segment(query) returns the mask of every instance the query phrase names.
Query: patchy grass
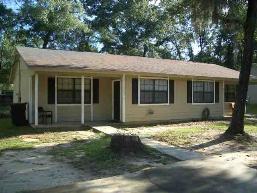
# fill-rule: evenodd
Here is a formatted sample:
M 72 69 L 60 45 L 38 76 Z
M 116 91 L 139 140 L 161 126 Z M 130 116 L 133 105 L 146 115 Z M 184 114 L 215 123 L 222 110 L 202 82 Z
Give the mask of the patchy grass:
M 61 145 L 53 148 L 49 153 L 53 155 L 57 160 L 62 161 L 66 161 L 76 167 L 83 170 L 89 170 L 94 173 L 94 176 L 103 176 L 116 175 L 121 174 L 125 172 L 134 172 L 147 167 L 151 166 L 155 163 L 164 164 L 170 163 L 175 161 L 174 159 L 167 156 L 165 156 L 154 150 L 149 148 L 145 148 L 144 151 L 136 153 L 126 155 L 113 152 L 109 147 L 110 143 L 110 137 L 104 136 L 99 134 L 98 138 L 90 142 L 86 141 L 79 141 L 71 143 L 69 147 Z
M 188 147 L 194 145 L 198 143 L 204 142 L 212 140 L 219 135 L 225 132 L 228 127 L 229 123 L 230 122 L 221 121 L 219 122 L 209 122 L 206 124 L 201 124 L 195 125 L 195 124 L 191 126 L 180 127 L 157 133 L 152 137 L 160 141 L 166 142 L 172 145 L 184 147 Z M 257 127 L 256 123 L 253 123 L 246 121 L 245 126 L 245 131 L 251 135 L 257 135 Z M 236 137 L 237 140 L 245 142 L 245 140 L 242 140 L 242 137 Z
M 0 139 L 0 155 L 2 151 L 7 150 L 17 150 L 28 149 L 33 148 L 33 146 L 37 143 L 33 142 L 26 142 L 20 139 L 14 138 L 10 138 L 6 139 Z
M 247 113 L 253 114 L 257 115 L 257 104 L 248 104 L 247 107 Z
M 192 138 L 195 138 L 200 134 L 204 132 L 205 132 L 206 128 L 196 127 L 187 127 L 183 128 L 179 128 L 158 133 L 159 134 L 154 135 L 154 138 L 160 141 L 166 142 L 172 145 L 183 146 L 191 145 Z
M 77 129 L 76 128 L 72 129 L 64 129 L 60 128 L 56 129 L 35 129 L 31 127 L 27 126 L 23 127 L 17 127 L 12 124 L 10 119 L 0 119 L 0 152 L 6 150 L 11 150 L 15 149 L 15 150 L 27 148 L 32 148 L 38 145 L 42 145 L 48 143 L 60 144 L 61 143 L 67 143 L 73 141 L 94 138 L 96 134 L 92 131 L 88 131 L 87 128 Z
M 16 136 L 22 135 L 21 134 L 24 132 L 30 130 L 30 128 L 28 127 L 20 127 L 20 128 L 13 126 L 10 120 L 11 119 L 0 119 L 0 153 L 4 150 L 12 150 L 32 148 L 34 144 L 35 143 L 32 143 L 26 142 Z
M 256 122 L 252 122 L 247 120 L 245 120 L 245 132 L 250 134 L 257 135 L 257 124 Z M 210 127 L 212 129 L 219 130 L 225 132 L 229 125 L 229 122 L 228 122 L 222 121 L 224 122 L 214 122 L 207 127 Z

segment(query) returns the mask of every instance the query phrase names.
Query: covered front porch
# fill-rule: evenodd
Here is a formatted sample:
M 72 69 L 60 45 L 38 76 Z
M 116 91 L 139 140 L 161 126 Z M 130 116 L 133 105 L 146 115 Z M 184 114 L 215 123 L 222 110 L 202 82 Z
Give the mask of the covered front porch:
M 28 119 L 30 124 L 35 127 L 62 127 L 87 125 L 93 122 L 105 122 L 118 121 L 125 122 L 125 80 L 126 76 L 123 74 L 110 74 L 92 73 L 86 74 L 79 73 L 41 72 L 37 72 L 29 78 L 29 88 Z

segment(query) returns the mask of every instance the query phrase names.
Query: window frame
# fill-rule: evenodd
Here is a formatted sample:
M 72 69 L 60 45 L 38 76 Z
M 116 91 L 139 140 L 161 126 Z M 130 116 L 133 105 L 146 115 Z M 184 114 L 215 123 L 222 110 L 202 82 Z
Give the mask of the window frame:
M 80 76 L 56 76 L 56 105 L 59 106 L 80 106 L 82 105 L 81 101 L 80 103 L 58 103 L 58 78 L 63 78 L 76 79 L 80 79 L 81 81 L 82 77 Z M 88 106 L 92 105 L 91 102 L 92 104 L 91 98 L 93 97 L 90 97 L 90 103 L 85 103 L 85 98 L 84 101 L 84 106 Z M 90 91 L 89 91 L 92 95 L 92 84 L 90 81 Z M 91 77 L 84 77 L 84 81 L 85 79 L 89 79 L 91 82 Z M 85 88 L 84 91 L 85 92 Z M 85 93 L 84 94 L 85 97 Z M 81 89 L 80 90 L 81 92 Z
M 169 90 L 169 79 L 170 81 L 169 77 L 165 78 L 161 77 L 142 77 L 138 76 L 138 105 L 141 106 L 149 106 L 164 105 L 170 105 L 169 96 L 170 95 Z M 167 103 L 141 103 L 141 80 L 143 79 L 148 80 L 146 79 L 157 80 L 166 80 L 167 82 Z M 175 83 L 174 85 L 174 91 L 175 89 Z
M 217 81 L 213 80 L 193 80 L 192 78 L 192 105 L 211 105 L 216 104 L 215 101 L 215 93 L 216 95 L 215 90 L 215 82 Z M 213 101 L 212 103 L 208 103 L 204 102 L 202 103 L 194 102 L 194 82 L 208 82 L 213 83 Z

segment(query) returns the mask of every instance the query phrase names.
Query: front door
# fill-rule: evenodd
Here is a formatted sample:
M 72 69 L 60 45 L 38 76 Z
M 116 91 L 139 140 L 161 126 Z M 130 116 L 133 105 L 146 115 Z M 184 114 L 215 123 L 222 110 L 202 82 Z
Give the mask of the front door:
M 114 120 L 116 121 L 120 121 L 120 81 L 114 81 L 113 100 L 113 110 Z

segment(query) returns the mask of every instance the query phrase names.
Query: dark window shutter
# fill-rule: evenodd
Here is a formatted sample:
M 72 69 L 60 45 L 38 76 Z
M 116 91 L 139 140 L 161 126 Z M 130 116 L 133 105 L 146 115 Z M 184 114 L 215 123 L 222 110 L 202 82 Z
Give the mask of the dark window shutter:
M 169 80 L 169 103 L 172 104 L 174 103 L 174 80 Z
M 219 82 L 215 82 L 215 103 L 219 103 Z
M 133 78 L 132 81 L 132 104 L 138 104 L 138 79 L 137 78 Z
M 192 81 L 188 80 L 190 81 L 187 81 L 187 103 L 192 103 Z
M 93 79 L 93 102 L 94 104 L 98 104 L 99 102 L 99 79 Z
M 48 104 L 55 104 L 55 78 L 51 77 L 49 77 L 48 80 Z

